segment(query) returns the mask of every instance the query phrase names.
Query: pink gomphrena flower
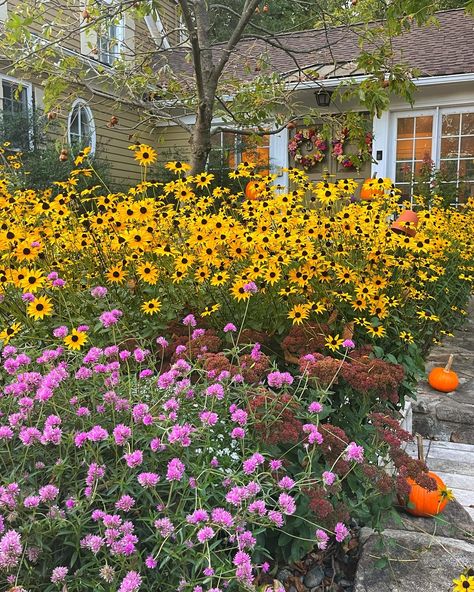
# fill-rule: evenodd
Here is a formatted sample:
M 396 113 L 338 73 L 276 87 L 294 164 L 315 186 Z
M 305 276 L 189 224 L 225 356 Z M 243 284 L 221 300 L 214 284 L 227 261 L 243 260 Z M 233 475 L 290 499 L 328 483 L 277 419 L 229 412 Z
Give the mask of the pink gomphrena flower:
M 40 242 L 38 241 L 32 241 L 30 244 L 32 248 L 36 248 L 40 247 Z
M 145 563 L 146 567 L 150 569 L 154 569 L 157 567 L 158 563 L 156 559 L 152 556 L 150 555 L 146 557 Z
M 261 516 L 265 515 L 267 511 L 264 500 L 257 500 L 248 505 L 248 511 L 251 513 L 255 513 Z
M 270 468 L 273 471 L 277 471 L 282 468 L 283 464 L 281 460 L 278 460 L 274 459 L 269 462 Z
M 22 300 L 25 302 L 34 302 L 35 298 L 34 294 L 27 292 L 22 295 Z
M 362 463 L 364 458 L 364 450 L 362 446 L 358 446 L 354 441 L 348 444 L 345 452 L 344 459 L 347 461 L 354 461 L 357 463 Z
M 169 481 L 180 481 L 183 475 L 185 470 L 185 466 L 177 457 L 168 462 L 166 479 Z
M 54 281 L 54 280 L 58 279 L 59 276 L 58 273 L 53 271 L 54 272 L 50 272 L 47 277 L 50 281 Z
M 53 583 L 60 583 L 64 581 L 68 573 L 68 568 L 63 566 L 60 566 L 53 569 L 52 574 L 50 580 Z
M 322 550 L 326 549 L 329 538 L 328 534 L 324 531 L 320 529 L 317 529 L 315 535 L 316 539 L 318 548 Z
M 90 327 L 87 325 L 80 325 L 77 327 L 77 331 L 80 332 L 85 332 L 89 331 Z
M 212 522 L 216 524 L 227 528 L 231 528 L 234 524 L 234 520 L 231 513 L 224 509 L 219 507 L 212 509 L 211 516 Z
M 193 327 L 193 328 L 196 327 L 197 323 L 197 322 L 193 314 L 189 314 L 185 317 L 184 317 L 182 321 L 183 325 Z
M 236 332 L 237 330 L 236 326 L 232 323 L 228 323 L 224 326 L 223 331 L 224 332 L 226 333 L 231 332 Z
M 321 403 L 317 402 L 313 402 L 309 405 L 308 410 L 311 413 L 319 413 L 322 411 L 323 407 Z
M 291 515 L 296 511 L 296 505 L 295 501 L 289 494 L 285 493 L 281 493 L 278 499 L 278 501 L 280 508 L 284 514 Z
M 245 474 L 250 474 L 256 471 L 258 466 L 264 463 L 264 457 L 259 453 L 254 453 L 251 457 L 243 462 L 243 469 Z
M 0 538 L 0 568 L 5 570 L 12 569 L 16 567 L 22 554 L 23 547 L 21 541 L 21 536 L 16 530 L 10 529 Z
M 349 536 L 349 530 L 342 522 L 338 522 L 335 527 L 335 537 L 337 542 L 342 542 L 343 540 Z
M 116 509 L 127 512 L 131 510 L 135 504 L 135 499 L 131 496 L 126 494 L 122 496 L 121 497 L 115 504 Z
M 163 336 L 159 336 L 156 340 L 156 343 L 161 347 L 164 349 L 169 346 L 168 342 Z
M 145 488 L 152 487 L 156 486 L 160 478 L 159 474 L 146 472 L 144 473 L 140 473 L 137 478 L 138 481 L 141 486 Z
M 41 499 L 42 503 L 43 502 L 53 501 L 57 497 L 59 493 L 59 489 L 55 486 L 51 484 L 49 484 L 39 489 L 39 495 Z
M 209 566 L 203 570 L 203 574 L 207 577 L 210 577 L 214 575 L 215 571 L 212 567 Z
M 212 527 L 206 526 L 202 528 L 197 532 L 197 538 L 200 543 L 203 543 L 209 540 L 215 536 L 215 531 L 211 528 Z
M 351 339 L 347 339 L 343 341 L 342 346 L 345 348 L 350 349 L 354 349 L 355 347 L 355 343 Z
M 261 566 L 261 569 L 263 573 L 268 573 L 270 570 L 270 564 L 267 562 L 263 562 Z
M 69 331 L 67 326 L 60 326 L 53 330 L 53 336 L 57 338 L 63 338 L 67 336 Z
M 199 328 L 193 331 L 191 335 L 191 339 L 194 340 L 205 335 L 206 332 L 205 329 Z
M 61 288 L 65 286 L 66 283 L 64 279 L 58 278 L 59 279 L 55 279 L 52 283 L 52 286 L 55 287 Z
M 246 433 L 244 429 L 240 427 L 235 427 L 231 432 L 231 438 L 234 439 L 241 439 L 245 438 Z
M 166 518 L 157 519 L 154 523 L 155 528 L 156 528 L 162 537 L 167 537 L 171 535 L 175 531 L 175 527 L 169 518 L 165 517 Z
M 209 411 L 202 411 L 199 416 L 202 423 L 209 426 L 213 426 L 217 423 L 218 419 L 218 417 L 217 413 Z
M 209 515 L 205 510 L 201 509 L 197 509 L 191 514 L 186 517 L 186 522 L 190 524 L 196 524 L 200 522 L 204 522 L 209 520 Z
M 246 284 L 243 287 L 244 292 L 247 293 L 256 294 L 258 291 L 258 289 L 255 283 L 254 282 L 250 282 Z
M 252 360 L 257 361 L 259 360 L 262 354 L 261 353 L 261 346 L 259 342 L 255 343 L 251 351 L 250 355 L 252 359 Z
M 143 460 L 143 452 L 140 450 L 136 450 L 132 452 L 125 454 L 123 457 L 129 467 L 132 468 L 136 467 L 142 464 Z
M 293 488 L 295 484 L 295 481 L 288 476 L 284 476 L 278 483 L 278 486 L 283 489 L 289 490 Z
M 324 471 L 322 475 L 322 478 L 325 485 L 330 486 L 334 483 L 336 478 L 336 474 L 332 472 L 328 471 Z
M 268 374 L 267 379 L 269 385 L 273 388 L 280 388 L 285 385 L 291 385 L 294 380 L 292 376 L 287 372 L 282 373 L 278 371 L 275 371 Z
M 123 312 L 117 309 L 112 309 L 114 310 L 104 312 L 100 315 L 99 319 L 103 326 L 107 328 L 117 323 L 120 318 L 123 314 Z
M 135 571 L 129 571 L 126 575 L 122 581 L 120 586 L 117 592 L 136 592 L 140 588 L 142 581 L 142 577 Z
M 308 435 L 308 443 L 313 445 L 316 441 L 317 444 L 322 444 L 323 440 L 323 437 L 319 431 L 316 425 L 312 424 L 307 424 L 303 425 L 303 432 L 307 433 Z
M 283 516 L 280 512 L 272 510 L 268 512 L 267 516 L 277 527 L 281 528 L 284 524 L 284 520 Z
M 93 297 L 98 299 L 103 298 L 107 295 L 108 291 L 106 287 L 99 286 L 95 286 L 90 292 L 92 296 Z

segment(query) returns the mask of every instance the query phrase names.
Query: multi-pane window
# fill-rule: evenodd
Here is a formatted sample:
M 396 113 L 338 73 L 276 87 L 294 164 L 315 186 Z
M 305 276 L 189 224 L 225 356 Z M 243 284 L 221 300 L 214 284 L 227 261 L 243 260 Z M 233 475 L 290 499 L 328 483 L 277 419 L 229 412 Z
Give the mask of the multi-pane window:
M 98 60 L 101 62 L 112 66 L 115 61 L 120 55 L 122 51 L 124 43 L 125 25 L 123 17 L 119 22 L 114 21 L 110 23 L 105 27 L 105 31 L 98 33 L 97 43 L 98 55 Z
M 93 152 L 95 148 L 95 126 L 91 110 L 83 101 L 79 100 L 75 102 L 75 103 L 69 115 L 69 121 L 68 130 L 69 142 L 72 147 L 81 149 L 86 146 L 90 146 Z
M 432 159 L 433 123 L 433 115 L 421 115 L 417 116 L 399 117 L 397 121 L 396 154 L 396 167 L 395 180 L 397 187 L 399 187 L 404 195 L 409 195 L 413 180 Z
M 265 136 L 258 141 L 247 135 L 236 134 L 229 132 L 222 132 L 213 136 L 212 141 L 212 148 L 209 157 L 208 169 L 214 173 L 222 183 L 228 172 L 236 168 L 240 163 L 247 162 L 252 163 L 259 174 L 265 175 L 269 174 L 270 165 L 269 146 L 269 136 Z
M 433 191 L 445 197 L 446 201 L 455 205 L 464 201 L 470 195 L 474 195 L 474 107 L 463 109 L 438 109 L 417 113 L 395 114 L 395 145 L 394 149 L 395 161 L 395 184 L 401 189 L 403 197 L 408 198 L 422 186 L 431 187 Z
M 446 180 L 445 184 L 453 189 L 458 188 L 461 198 L 474 194 L 474 112 L 442 114 L 441 125 L 440 170 Z
M 31 114 L 29 108 L 29 88 L 18 83 L 4 79 L 1 82 L 2 95 L 1 104 L 1 134 L 3 141 L 10 142 L 10 147 L 15 149 L 24 150 L 28 150 L 31 146 Z

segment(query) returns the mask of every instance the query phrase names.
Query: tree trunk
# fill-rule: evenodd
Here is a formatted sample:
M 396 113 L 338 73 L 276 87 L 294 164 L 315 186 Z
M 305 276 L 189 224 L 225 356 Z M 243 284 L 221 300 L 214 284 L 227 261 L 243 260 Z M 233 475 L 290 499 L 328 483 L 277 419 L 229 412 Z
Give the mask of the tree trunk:
M 205 170 L 209 153 L 211 149 L 211 131 L 213 111 L 213 99 L 208 99 L 201 102 L 197 111 L 196 121 L 191 140 L 191 165 L 192 167 L 191 174 L 195 175 Z

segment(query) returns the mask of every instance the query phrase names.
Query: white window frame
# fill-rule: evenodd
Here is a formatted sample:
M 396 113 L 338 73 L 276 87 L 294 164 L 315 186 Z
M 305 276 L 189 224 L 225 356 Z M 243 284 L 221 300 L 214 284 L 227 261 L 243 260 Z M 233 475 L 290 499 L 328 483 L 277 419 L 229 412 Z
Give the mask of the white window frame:
M 441 147 L 441 130 L 442 116 L 447 114 L 468 113 L 474 113 L 474 103 L 468 104 L 445 106 L 430 107 L 418 109 L 408 109 L 390 112 L 389 138 L 391 138 L 388 161 L 389 163 L 388 176 L 395 181 L 396 177 L 396 156 L 398 119 L 409 117 L 433 116 L 431 159 L 434 163 L 434 166 L 437 171 L 440 167 Z
M 103 35 L 97 30 L 97 60 L 103 64 L 112 67 L 115 61 L 124 53 L 125 42 L 126 34 L 125 36 L 126 21 L 125 14 L 122 13 L 120 19 L 117 23 L 113 22 L 109 23 L 106 30 Z M 101 39 L 105 39 L 108 45 L 112 40 L 115 42 L 112 51 L 105 51 L 100 49 Z M 111 26 L 116 27 L 118 33 L 116 37 L 111 37 L 109 33 Z M 111 5 L 115 3 L 115 0 L 99 0 L 99 4 L 104 4 Z
M 72 104 L 68 116 L 67 132 L 68 142 L 69 146 L 73 147 L 73 143 L 71 137 L 71 128 L 72 116 L 76 107 L 79 106 L 86 110 L 89 118 L 89 124 L 91 128 L 90 144 L 91 150 L 90 154 L 93 155 L 96 150 L 96 129 L 95 122 L 92 111 L 87 103 L 88 102 L 81 98 L 77 98 Z M 80 128 L 80 122 L 79 124 L 79 130 Z
M 33 87 L 31 83 L 23 81 L 7 75 L 2 74 L 0 77 L 0 111 L 3 111 L 3 80 L 13 84 L 20 86 L 26 90 L 27 96 L 27 106 L 30 113 L 33 114 L 34 105 L 33 96 Z M 31 151 L 34 147 L 33 129 L 30 125 L 29 132 L 29 144 Z M 11 150 L 15 151 L 16 150 L 13 146 Z

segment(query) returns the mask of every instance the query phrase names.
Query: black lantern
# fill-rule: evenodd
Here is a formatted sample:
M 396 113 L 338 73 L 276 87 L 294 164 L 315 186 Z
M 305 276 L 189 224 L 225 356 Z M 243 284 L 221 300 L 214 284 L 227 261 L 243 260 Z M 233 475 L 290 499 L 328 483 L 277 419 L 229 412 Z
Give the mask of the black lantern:
M 333 93 L 334 92 L 325 88 L 320 88 L 319 90 L 315 91 L 315 95 L 317 104 L 320 107 L 329 107 L 331 101 L 331 97 Z

